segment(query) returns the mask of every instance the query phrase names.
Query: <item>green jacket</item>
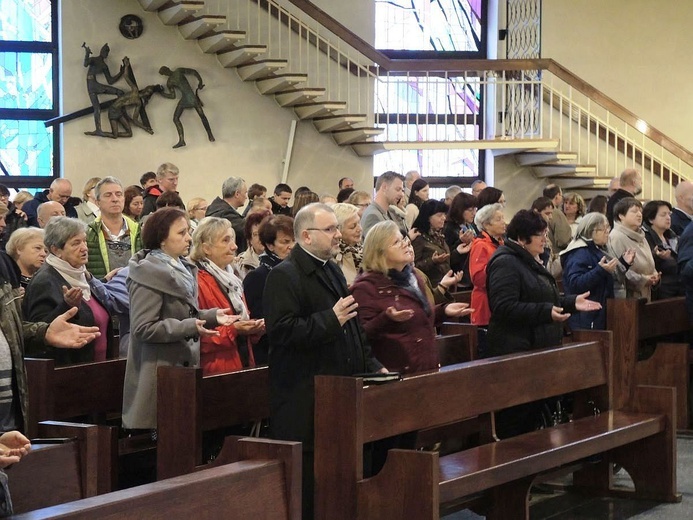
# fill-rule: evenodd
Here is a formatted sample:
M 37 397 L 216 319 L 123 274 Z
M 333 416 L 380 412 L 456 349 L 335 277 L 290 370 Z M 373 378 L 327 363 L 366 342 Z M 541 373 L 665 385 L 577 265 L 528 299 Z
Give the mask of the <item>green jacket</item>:
M 103 278 L 107 273 L 111 271 L 109 264 L 108 252 L 106 243 L 106 239 L 102 230 L 101 217 L 97 217 L 87 228 L 87 235 L 88 255 L 87 270 L 98 278 Z M 123 216 L 130 232 L 131 244 L 131 254 L 133 255 L 137 252 L 142 249 L 140 226 L 135 221 L 124 215 Z
M 48 325 L 47 323 L 32 323 L 23 321 L 21 308 L 23 289 L 13 287 L 6 281 L 1 281 L 0 286 L 0 327 L 10 347 L 13 366 L 13 390 L 16 398 L 15 402 L 21 411 L 21 420 L 17 425 L 18 429 L 25 431 L 28 419 L 28 387 L 27 376 L 23 357 L 32 357 L 41 351 Z

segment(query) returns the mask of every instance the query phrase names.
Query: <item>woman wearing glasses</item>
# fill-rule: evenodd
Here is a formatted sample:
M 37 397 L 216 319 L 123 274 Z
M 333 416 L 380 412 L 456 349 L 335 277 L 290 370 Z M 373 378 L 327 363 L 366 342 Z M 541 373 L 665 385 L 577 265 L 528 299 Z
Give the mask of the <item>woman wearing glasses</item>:
M 414 251 L 407 237 L 403 237 L 397 225 L 391 221 L 383 221 L 372 227 L 364 242 L 362 267 L 364 272 L 357 277 L 352 287 L 352 293 L 358 305 L 359 320 L 364 328 L 375 357 L 390 370 L 402 373 L 412 373 L 439 368 L 437 351 L 434 344 L 435 324 L 443 321 L 444 317 L 461 317 L 471 312 L 467 304 L 455 303 L 435 305 L 432 294 L 426 285 L 424 276 L 412 266 Z

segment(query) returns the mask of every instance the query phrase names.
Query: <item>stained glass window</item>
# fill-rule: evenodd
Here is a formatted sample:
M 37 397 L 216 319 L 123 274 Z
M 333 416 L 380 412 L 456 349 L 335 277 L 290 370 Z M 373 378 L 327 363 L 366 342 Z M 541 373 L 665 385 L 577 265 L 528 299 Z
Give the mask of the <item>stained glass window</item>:
M 438 0 L 434 2 L 430 0 L 375 0 L 376 18 L 376 48 L 398 50 L 463 51 L 474 52 L 482 50 L 482 36 L 483 4 L 482 0 Z
M 58 46 L 56 38 L 57 14 L 57 1 L 45 0 L 0 0 L 0 183 L 15 188 L 33 188 L 46 187 L 59 172 L 57 138 L 52 127 L 46 127 L 44 121 L 57 116 L 57 66 Z

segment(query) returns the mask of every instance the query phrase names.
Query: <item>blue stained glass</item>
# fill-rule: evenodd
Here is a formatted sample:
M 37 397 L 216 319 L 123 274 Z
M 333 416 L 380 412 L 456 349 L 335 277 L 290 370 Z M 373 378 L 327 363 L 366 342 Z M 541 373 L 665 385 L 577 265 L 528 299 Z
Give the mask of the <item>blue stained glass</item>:
M 51 0 L 0 0 L 0 41 L 29 41 L 48 42 L 52 41 L 51 26 L 52 15 L 51 10 Z
M 52 66 L 52 55 L 45 53 L 23 53 L 5 52 L 0 54 L 0 108 L 41 109 L 53 109 Z
M 23 121 L 13 120 L 0 120 L 0 160 L 5 170 L 12 176 L 51 176 L 53 161 L 53 142 L 52 127 L 46 128 L 42 121 L 27 120 Z M 5 172 L 0 172 L 0 183 L 1 177 Z
M 438 0 L 434 2 L 427 0 L 375 0 L 376 14 L 376 48 L 398 50 L 468 51 L 481 51 L 481 22 L 482 18 L 481 0 Z

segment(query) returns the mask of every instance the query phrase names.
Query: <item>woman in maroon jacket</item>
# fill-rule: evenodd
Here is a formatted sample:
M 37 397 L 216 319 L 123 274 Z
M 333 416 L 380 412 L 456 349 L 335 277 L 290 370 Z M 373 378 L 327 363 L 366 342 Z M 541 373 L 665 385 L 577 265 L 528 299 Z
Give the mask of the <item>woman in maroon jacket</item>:
M 437 351 L 434 344 L 435 324 L 441 322 L 445 316 L 452 317 L 464 316 L 471 312 L 467 304 L 457 303 L 435 305 L 427 291 L 423 274 L 413 269 L 414 251 L 407 237 L 403 237 L 395 223 L 391 221 L 384 221 L 373 226 L 366 237 L 364 244 L 362 265 L 364 272 L 355 279 L 351 292 L 358 304 L 358 314 L 376 358 L 390 370 L 402 373 L 414 373 L 438 368 L 439 364 Z

